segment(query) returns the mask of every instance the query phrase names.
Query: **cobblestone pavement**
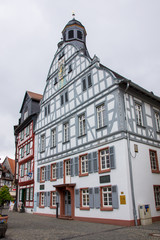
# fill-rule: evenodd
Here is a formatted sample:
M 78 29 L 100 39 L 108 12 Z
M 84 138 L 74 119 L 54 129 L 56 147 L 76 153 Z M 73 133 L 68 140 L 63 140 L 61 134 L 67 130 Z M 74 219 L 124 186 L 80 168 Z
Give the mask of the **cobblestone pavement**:
M 47 240 L 71 240 L 69 239 L 78 240 L 95 240 L 93 239 L 100 240 L 104 239 L 115 240 L 156 240 L 160 239 L 160 226 L 160 222 L 152 223 L 154 224 L 146 226 L 130 227 L 125 227 L 103 224 L 90 223 L 72 220 L 63 220 L 50 217 L 40 216 L 31 214 L 14 212 L 6 212 L 9 216 L 8 225 L 8 229 L 6 233 L 6 237 L 2 239 L 15 240 L 42 240 L 40 239 Z M 159 237 L 154 237 L 149 234 L 158 233 Z

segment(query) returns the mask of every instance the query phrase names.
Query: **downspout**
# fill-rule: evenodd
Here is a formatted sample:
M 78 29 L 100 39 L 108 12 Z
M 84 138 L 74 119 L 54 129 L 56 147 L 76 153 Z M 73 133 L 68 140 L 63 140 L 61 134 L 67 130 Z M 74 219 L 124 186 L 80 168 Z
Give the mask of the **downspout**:
M 126 127 L 127 141 L 128 152 L 129 168 L 130 177 L 131 187 L 131 193 L 133 208 L 133 213 L 135 224 L 135 226 L 139 225 L 137 223 L 137 215 L 136 210 L 135 197 L 134 190 L 133 175 L 132 166 L 131 155 L 130 142 L 130 138 L 128 126 L 128 121 L 127 108 L 127 104 L 126 95 L 127 91 L 129 88 L 129 83 L 131 82 L 127 82 L 127 86 L 125 90 L 124 98 L 125 110 Z

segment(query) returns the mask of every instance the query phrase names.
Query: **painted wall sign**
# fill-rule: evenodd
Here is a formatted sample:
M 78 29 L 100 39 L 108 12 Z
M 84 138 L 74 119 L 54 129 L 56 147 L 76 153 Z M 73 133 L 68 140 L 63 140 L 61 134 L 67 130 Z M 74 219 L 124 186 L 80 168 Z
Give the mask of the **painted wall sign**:
M 125 205 L 126 203 L 126 196 L 124 195 L 120 195 L 120 204 L 121 204 Z

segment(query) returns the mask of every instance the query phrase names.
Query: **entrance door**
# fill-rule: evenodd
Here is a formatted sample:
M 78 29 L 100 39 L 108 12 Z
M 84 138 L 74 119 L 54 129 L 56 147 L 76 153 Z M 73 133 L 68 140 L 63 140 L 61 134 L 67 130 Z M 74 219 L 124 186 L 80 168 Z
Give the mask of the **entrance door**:
M 65 191 L 65 216 L 71 216 L 71 193 L 69 191 Z
M 22 189 L 22 201 L 25 207 L 26 192 L 26 189 Z
M 70 164 L 70 160 L 66 160 L 65 163 L 65 183 L 71 183 L 71 175 Z

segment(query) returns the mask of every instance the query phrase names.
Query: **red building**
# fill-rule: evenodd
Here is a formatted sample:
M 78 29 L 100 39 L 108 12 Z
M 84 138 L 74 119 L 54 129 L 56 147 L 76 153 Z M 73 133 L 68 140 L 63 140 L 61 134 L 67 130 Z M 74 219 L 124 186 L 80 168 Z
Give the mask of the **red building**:
M 27 91 L 25 94 L 21 109 L 20 110 L 21 117 L 19 120 L 19 125 L 14 127 L 15 140 L 16 148 L 15 158 L 16 162 L 15 172 L 16 192 L 17 208 L 19 209 L 23 203 L 24 207 L 27 212 L 32 212 L 34 205 L 34 128 L 38 113 L 39 113 L 39 105 L 41 98 L 42 100 L 42 95 L 35 93 Z

